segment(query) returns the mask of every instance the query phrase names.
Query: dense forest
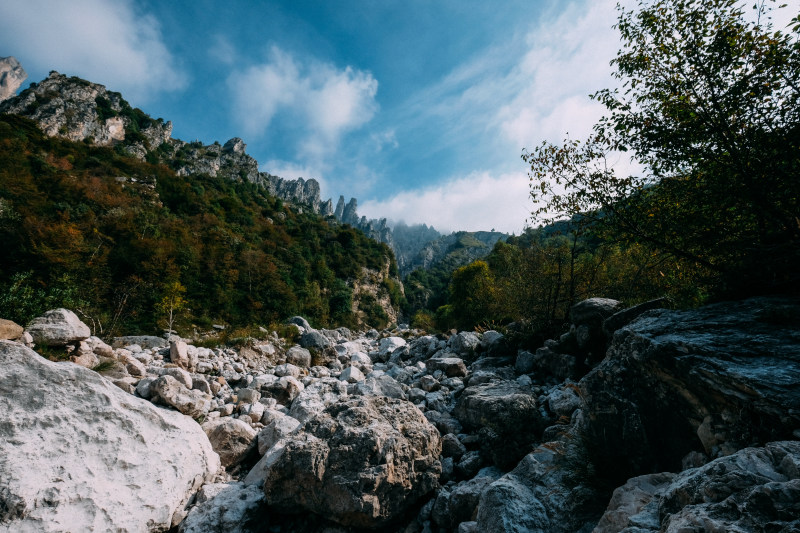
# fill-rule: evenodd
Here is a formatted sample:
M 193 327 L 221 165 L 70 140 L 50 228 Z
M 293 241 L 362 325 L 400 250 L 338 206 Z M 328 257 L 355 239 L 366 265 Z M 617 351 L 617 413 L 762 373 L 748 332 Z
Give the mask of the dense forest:
M 33 121 L 14 115 L 0 115 L 0 242 L 4 243 L 0 267 L 0 316 L 23 324 L 49 307 L 64 306 L 74 309 L 100 334 L 127 332 L 154 332 L 171 324 L 183 332 L 192 324 L 207 330 L 213 323 L 241 327 L 279 322 L 297 313 L 305 316 L 317 326 L 370 324 L 379 327 L 386 324 L 386 315 L 374 301 L 361 301 L 360 314 L 354 313 L 352 284 L 365 268 L 397 275 L 391 250 L 348 226 L 291 208 L 250 182 L 198 175 L 179 177 L 167 166 L 140 161 L 113 149 L 44 136 Z M 387 280 L 386 292 L 399 298 Z

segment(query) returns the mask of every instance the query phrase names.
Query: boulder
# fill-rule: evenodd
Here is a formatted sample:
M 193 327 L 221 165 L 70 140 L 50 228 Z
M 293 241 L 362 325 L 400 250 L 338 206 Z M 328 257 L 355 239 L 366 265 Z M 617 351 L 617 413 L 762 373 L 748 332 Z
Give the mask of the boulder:
M 24 332 L 23 327 L 10 320 L 0 319 L 0 340 L 16 340 L 21 338 Z
M 309 368 L 311 365 L 311 352 L 305 348 L 298 346 L 294 346 L 287 351 L 286 356 L 286 360 L 287 364 L 290 364 L 300 368 Z
M 169 356 L 172 363 L 189 372 L 195 372 L 198 361 L 196 350 L 189 350 L 187 344 L 180 340 L 172 340 L 170 344 Z
M 779 298 L 755 298 L 736 302 L 724 302 L 689 311 L 651 310 L 617 331 L 605 360 L 580 381 L 580 387 L 585 403 L 582 432 L 591 445 L 589 452 L 598 473 L 616 485 L 624 483 L 628 478 L 656 471 L 680 471 L 682 459 L 691 452 L 704 452 L 712 458 L 729 454 L 750 445 L 794 438 L 792 432 L 800 426 L 800 396 L 796 393 L 800 379 L 800 330 L 796 327 L 800 314 L 800 301 Z
M 347 396 L 348 392 L 346 384 L 339 380 L 334 378 L 322 378 L 315 381 L 308 387 L 301 391 L 291 404 L 289 415 L 303 423 L 322 414 L 327 407 L 338 402 Z
M 166 346 L 166 341 L 164 338 L 155 336 L 124 336 L 122 337 L 114 337 L 112 344 L 112 348 L 122 348 L 131 345 L 137 345 L 144 349 L 161 348 Z
M 334 344 L 324 334 L 319 331 L 311 329 L 302 334 L 299 343 L 304 348 L 310 348 L 318 350 L 322 350 Z
M 451 337 L 448 342 L 448 345 L 453 352 L 460 355 L 467 355 L 473 352 L 480 345 L 480 338 L 473 332 L 460 332 Z
M 800 441 L 783 441 L 768 444 L 764 447 L 743 449 L 732 455 L 717 459 L 703 466 L 675 474 L 663 473 L 646 475 L 630 479 L 625 485 L 615 490 L 608 508 L 595 529 L 594 533 L 612 533 L 634 530 L 639 533 L 663 531 L 781 531 L 786 532 L 800 530 Z
M 149 391 L 153 400 L 157 400 L 160 403 L 172 406 L 182 413 L 193 418 L 197 418 L 207 413 L 210 407 L 210 403 L 203 393 L 197 390 L 191 390 L 187 388 L 170 375 L 162 375 L 155 380 L 150 384 Z
M 327 407 L 324 412 L 306 422 L 302 430 L 272 447 L 253 469 L 263 471 L 264 490 L 268 504 L 275 511 L 285 513 L 312 512 L 345 526 L 364 528 L 377 528 L 400 516 L 422 497 L 435 489 L 440 472 L 440 445 L 438 432 L 413 405 L 406 401 L 375 397 L 352 397 Z
M 256 444 L 257 432 L 248 424 L 238 419 L 227 417 L 207 422 L 202 426 L 213 448 L 219 455 L 222 466 L 226 468 L 237 464 L 251 452 Z
M 264 494 L 258 487 L 245 485 L 239 482 L 221 483 L 207 484 L 198 492 L 196 504 L 191 509 L 183 522 L 179 526 L 178 533 L 250 533 L 261 528 L 265 519 Z
M 363 382 L 366 378 L 361 370 L 354 366 L 349 366 L 342 371 L 339 379 L 346 382 L 351 383 Z
M 444 358 L 433 358 L 426 361 L 427 368 L 430 372 L 434 372 L 437 370 L 441 370 L 447 377 L 465 377 L 468 373 L 465 363 L 462 359 L 455 357 L 448 357 Z
M 28 325 L 26 329 L 36 344 L 46 346 L 64 346 L 70 343 L 87 339 L 91 334 L 89 327 L 85 324 L 70 310 L 60 308 L 45 312 L 42 316 L 33 319 Z
M 305 332 L 312 329 L 310 325 L 306 319 L 299 316 L 295 316 L 288 319 L 287 324 L 294 324 L 301 327 Z
M 149 531 L 170 529 L 186 503 L 203 482 L 211 479 L 220 467 L 219 458 L 196 422 L 176 412 L 162 409 L 122 391 L 94 372 L 76 365 L 50 362 L 18 344 L 0 340 L 0 480 L 0 531 Z
M 398 348 L 406 346 L 406 340 L 400 337 L 388 337 L 380 340 L 378 347 L 379 360 L 384 362 L 388 360 L 392 353 Z
M 540 414 L 536 400 L 529 387 L 522 386 L 515 381 L 494 381 L 465 388 L 456 405 L 453 414 L 465 427 L 479 432 L 485 452 L 501 468 L 512 468 L 522 457 L 532 449 L 532 445 L 540 435 L 545 425 Z
M 290 416 L 283 415 L 277 417 L 273 420 L 257 434 L 257 443 L 259 455 L 263 456 L 269 449 L 279 441 L 291 435 L 300 429 L 302 423 Z

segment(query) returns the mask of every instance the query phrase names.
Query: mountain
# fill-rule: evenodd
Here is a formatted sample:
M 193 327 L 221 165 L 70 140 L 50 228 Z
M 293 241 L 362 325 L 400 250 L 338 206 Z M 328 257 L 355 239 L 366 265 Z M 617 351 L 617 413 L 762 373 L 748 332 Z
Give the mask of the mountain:
M 86 314 L 100 329 L 155 330 L 161 322 L 157 310 L 167 301 L 180 303 L 184 326 L 269 324 L 299 313 L 321 326 L 382 326 L 397 319 L 402 290 L 391 249 L 332 217 L 329 203 L 319 202 L 319 185 L 313 180 L 285 180 L 259 171 L 257 162 L 247 154 L 241 138 L 207 146 L 171 138 L 172 124 L 132 107 L 120 94 L 85 80 L 51 72 L 47 79 L 0 103 L 0 240 L 5 244 L 0 264 L 0 314 L 24 322 L 45 307 L 68 305 Z M 297 203 L 282 200 L 295 197 Z

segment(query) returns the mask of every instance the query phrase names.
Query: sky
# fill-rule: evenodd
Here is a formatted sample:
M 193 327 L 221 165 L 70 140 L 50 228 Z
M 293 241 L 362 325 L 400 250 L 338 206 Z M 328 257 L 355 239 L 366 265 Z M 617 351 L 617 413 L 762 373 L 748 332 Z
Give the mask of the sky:
M 441 232 L 491 230 L 520 233 L 533 210 L 526 167 L 520 156 L 524 148 L 587 135 L 604 110 L 589 94 L 616 84 L 609 64 L 620 45 L 615 29 L 617 0 L 316 0 L 259 1 L 171 0 L 3 0 L 0 4 L 0 56 L 15 56 L 30 76 L 25 83 L 42 81 L 52 69 L 103 84 L 152 116 L 173 121 L 173 137 L 208 144 L 240 136 L 262 171 L 286 178 L 317 178 L 324 198 L 357 197 L 360 216 L 432 225 Z

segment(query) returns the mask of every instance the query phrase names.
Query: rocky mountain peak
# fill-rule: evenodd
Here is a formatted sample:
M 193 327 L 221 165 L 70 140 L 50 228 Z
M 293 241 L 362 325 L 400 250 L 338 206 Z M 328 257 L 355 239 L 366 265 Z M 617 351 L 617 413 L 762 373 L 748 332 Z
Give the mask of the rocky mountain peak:
M 74 141 L 88 141 L 95 145 L 110 146 L 123 143 L 130 154 L 143 159 L 148 150 L 154 149 L 171 139 L 172 123 L 157 119 L 152 119 L 139 109 L 132 108 L 119 93 L 107 90 L 105 86 L 87 81 L 77 77 L 69 77 L 52 70 L 48 77 L 40 83 L 34 83 L 18 95 L 0 103 L 0 112 L 17 114 L 36 121 L 47 136 L 64 138 Z
M 16 91 L 27 78 L 27 74 L 14 56 L 0 58 L 0 101 L 5 100 L 15 95 Z

